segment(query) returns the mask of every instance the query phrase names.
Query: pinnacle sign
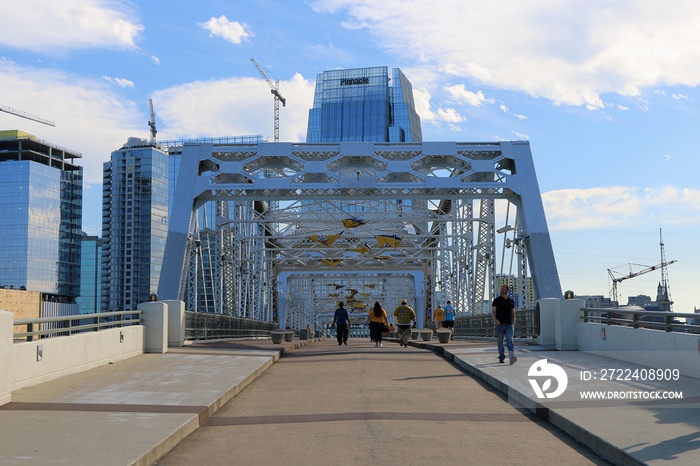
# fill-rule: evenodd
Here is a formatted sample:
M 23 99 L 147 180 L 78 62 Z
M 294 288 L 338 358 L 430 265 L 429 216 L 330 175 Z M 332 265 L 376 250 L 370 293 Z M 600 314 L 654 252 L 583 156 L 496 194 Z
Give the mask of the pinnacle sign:
M 339 81 L 341 86 L 346 85 L 352 85 L 369 84 L 369 78 L 367 77 L 362 77 L 358 78 L 343 78 Z

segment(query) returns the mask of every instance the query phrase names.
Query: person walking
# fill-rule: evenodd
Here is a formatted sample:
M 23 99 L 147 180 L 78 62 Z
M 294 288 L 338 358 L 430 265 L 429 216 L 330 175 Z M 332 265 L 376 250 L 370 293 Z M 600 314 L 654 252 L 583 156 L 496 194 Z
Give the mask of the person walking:
M 493 300 L 492 307 L 492 318 L 496 328 L 499 358 L 499 363 L 504 363 L 505 356 L 503 340 L 505 338 L 509 356 L 509 363 L 512 365 L 518 360 L 514 353 L 514 347 L 513 340 L 515 317 L 515 305 L 513 299 L 508 296 L 509 287 L 506 283 L 500 286 L 500 295 Z
M 433 312 L 433 318 L 435 322 L 436 328 L 436 329 L 441 328 L 445 317 L 445 312 L 444 308 L 440 305 L 438 305 L 438 306 Z
M 447 303 L 444 309 L 444 319 L 442 325 L 443 328 L 448 328 L 453 332 L 449 339 L 453 339 L 455 319 L 455 308 L 451 305 L 451 301 L 447 299 Z
M 393 314 L 398 319 L 396 320 L 398 329 L 400 346 L 406 347 L 411 334 L 412 323 L 416 322 L 416 316 L 414 310 L 408 305 L 405 299 L 401 301 L 401 305 L 396 308 Z
M 334 316 L 333 323 L 336 327 L 338 345 L 347 344 L 350 323 L 348 311 L 344 307 L 344 302 L 340 301 L 338 307 L 335 311 Z
M 382 347 L 382 339 L 384 327 L 388 324 L 387 314 L 379 302 L 377 301 L 369 312 L 366 323 L 369 327 L 371 341 L 375 343 L 375 347 Z

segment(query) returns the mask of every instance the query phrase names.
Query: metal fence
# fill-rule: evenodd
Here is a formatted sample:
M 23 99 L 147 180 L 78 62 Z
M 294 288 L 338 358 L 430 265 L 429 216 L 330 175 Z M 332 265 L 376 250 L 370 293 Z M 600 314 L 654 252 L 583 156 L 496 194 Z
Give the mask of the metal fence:
M 687 313 L 681 313 L 658 311 L 643 311 L 620 309 L 581 308 L 581 318 L 582 322 L 591 322 L 640 328 L 686 333 L 700 334 L 700 325 L 695 324 L 700 318 L 699 314 Z M 688 322 L 683 322 L 679 319 L 686 319 Z
M 278 328 L 279 324 L 276 323 L 209 313 L 204 313 L 192 311 L 185 311 L 186 323 L 185 340 L 200 340 L 234 338 L 270 338 L 270 331 Z
M 481 337 L 496 338 L 495 328 L 491 314 L 459 317 L 455 318 L 454 337 Z M 519 310 L 515 312 L 516 317 L 514 338 L 529 339 L 534 339 L 538 338 L 540 331 L 540 318 L 539 307 Z
M 17 319 L 13 321 L 14 328 L 25 327 L 27 331 L 19 332 L 13 332 L 13 341 L 31 341 L 38 339 L 72 335 L 77 333 L 102 330 L 107 328 L 122 327 L 133 325 L 139 325 L 141 321 L 141 311 L 137 310 L 124 311 L 100 313 L 29 319 Z

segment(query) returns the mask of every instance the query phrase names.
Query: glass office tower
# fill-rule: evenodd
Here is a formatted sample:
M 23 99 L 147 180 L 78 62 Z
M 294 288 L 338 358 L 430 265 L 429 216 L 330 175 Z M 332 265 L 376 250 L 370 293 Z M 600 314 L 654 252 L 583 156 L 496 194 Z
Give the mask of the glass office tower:
M 160 148 L 143 139 L 131 138 L 121 149 L 112 152 L 110 162 L 104 163 L 103 174 L 102 257 L 102 295 L 101 310 L 106 311 L 135 310 L 141 302 L 147 302 L 150 294 L 157 291 L 167 234 L 168 210 L 168 154 Z
M 326 71 L 317 76 L 313 108 L 310 110 L 306 143 L 356 141 L 385 142 L 422 142 L 420 119 L 415 109 L 411 84 L 399 68 L 394 68 L 390 79 L 387 67 L 362 68 Z
M 82 157 L 79 153 L 42 141 L 30 134 L 15 130 L 0 131 L 0 233 L 2 237 L 0 244 L 0 286 L 37 291 L 50 295 L 52 302 L 72 303 L 79 294 L 80 280 L 80 248 L 82 217 L 82 168 L 74 164 L 74 160 Z
M 101 238 L 94 236 L 89 236 L 83 232 L 81 244 L 81 264 L 80 287 L 80 297 L 76 299 L 81 314 L 95 313 L 100 311 L 101 290 L 101 267 L 102 245 Z

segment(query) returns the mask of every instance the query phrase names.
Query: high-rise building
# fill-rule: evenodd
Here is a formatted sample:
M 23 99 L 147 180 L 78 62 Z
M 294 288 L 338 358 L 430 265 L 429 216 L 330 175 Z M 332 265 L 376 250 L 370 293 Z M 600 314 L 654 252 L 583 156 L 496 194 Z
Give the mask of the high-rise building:
M 100 311 L 101 294 L 102 285 L 101 280 L 101 270 L 102 242 L 100 238 L 96 236 L 90 236 L 83 233 L 81 244 L 81 264 L 80 287 L 80 295 L 76 301 L 79 306 L 79 312 L 82 314 L 94 313 Z
M 82 167 L 75 164 L 75 159 L 82 158 L 81 154 L 41 140 L 30 134 L 16 130 L 0 131 L 0 232 L 2 236 L 0 243 L 0 286 L 41 292 L 46 300 L 57 303 L 73 303 L 79 294 L 80 280 L 80 250 L 82 215 Z
M 168 154 L 159 147 L 139 138 L 130 138 L 121 149 L 112 152 L 110 161 L 104 164 L 103 173 L 102 261 L 102 296 L 101 309 L 105 311 L 134 310 L 142 302 L 148 301 L 150 294 L 157 291 L 167 234 L 168 216 Z
M 415 109 L 411 84 L 399 68 L 394 68 L 390 78 L 387 67 L 370 67 L 368 68 L 345 69 L 325 71 L 317 76 L 313 107 L 310 111 L 306 142 L 313 143 L 355 141 L 386 142 L 422 142 L 422 137 L 419 117 Z

